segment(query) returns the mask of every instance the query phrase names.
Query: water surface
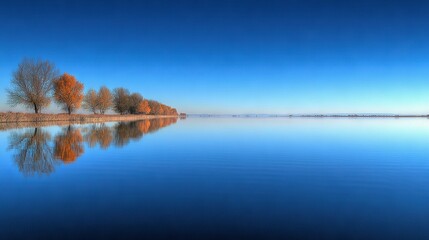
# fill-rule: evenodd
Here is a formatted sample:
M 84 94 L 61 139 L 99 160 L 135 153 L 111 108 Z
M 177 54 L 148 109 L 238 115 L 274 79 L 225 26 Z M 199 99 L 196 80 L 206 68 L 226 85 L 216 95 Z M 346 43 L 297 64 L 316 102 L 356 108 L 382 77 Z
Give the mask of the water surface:
M 189 118 L 185 120 L 168 119 L 131 122 L 13 129 L 0 132 L 0 239 L 184 239 L 429 239 L 429 126 L 429 119 L 311 119 L 289 118 Z

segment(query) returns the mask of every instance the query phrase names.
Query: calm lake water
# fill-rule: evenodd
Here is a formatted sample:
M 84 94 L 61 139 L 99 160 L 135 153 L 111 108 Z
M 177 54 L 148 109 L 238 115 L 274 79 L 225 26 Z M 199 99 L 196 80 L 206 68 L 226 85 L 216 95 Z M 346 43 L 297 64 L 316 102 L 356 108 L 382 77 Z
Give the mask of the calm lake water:
M 0 131 L 0 239 L 268 239 L 429 239 L 429 119 L 325 119 L 273 118 L 189 118 L 185 120 L 167 119 L 133 122 L 15 129 Z

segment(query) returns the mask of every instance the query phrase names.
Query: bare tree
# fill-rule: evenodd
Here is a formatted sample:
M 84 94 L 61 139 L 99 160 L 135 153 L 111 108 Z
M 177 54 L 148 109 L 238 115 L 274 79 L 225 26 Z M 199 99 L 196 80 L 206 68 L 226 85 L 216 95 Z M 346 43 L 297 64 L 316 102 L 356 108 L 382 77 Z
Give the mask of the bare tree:
M 25 59 L 18 65 L 18 69 L 13 74 L 11 82 L 12 88 L 7 89 L 8 97 L 8 103 L 12 106 L 16 106 L 21 104 L 28 108 L 34 108 L 35 113 L 39 113 L 43 107 L 48 107 L 51 101 L 49 97 L 53 87 L 53 81 L 58 75 L 58 70 L 56 69 L 54 64 L 48 61 L 29 59 Z
M 130 94 L 128 90 L 124 88 L 117 88 L 113 90 L 113 104 L 114 110 L 118 113 L 122 115 L 127 113 L 129 109 L 129 98 Z
M 83 104 L 83 108 L 92 112 L 95 114 L 96 114 L 98 107 L 97 94 L 95 90 L 91 89 L 90 88 L 84 97 Z
M 128 112 L 131 114 L 136 114 L 141 103 L 144 100 L 141 94 L 137 93 L 134 93 L 130 95 L 128 99 Z

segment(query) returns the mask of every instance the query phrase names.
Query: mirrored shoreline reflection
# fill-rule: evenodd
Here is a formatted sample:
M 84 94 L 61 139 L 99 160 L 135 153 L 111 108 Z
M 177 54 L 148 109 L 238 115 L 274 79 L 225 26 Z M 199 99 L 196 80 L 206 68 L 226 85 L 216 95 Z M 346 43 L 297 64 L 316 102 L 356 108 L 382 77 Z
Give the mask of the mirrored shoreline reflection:
M 9 143 L 8 150 L 13 151 L 13 160 L 22 174 L 26 176 L 43 175 L 48 175 L 55 171 L 56 167 L 62 164 L 69 164 L 74 162 L 85 153 L 85 142 L 90 149 L 98 146 L 102 149 L 107 149 L 111 147 L 124 147 L 132 141 L 140 140 L 145 134 L 153 133 L 162 128 L 177 123 L 177 118 L 160 118 L 129 122 L 118 122 L 113 125 L 102 123 L 78 126 L 76 125 L 70 125 L 63 127 L 61 131 L 54 136 L 42 127 L 29 128 L 22 131 L 12 131 L 9 137 Z

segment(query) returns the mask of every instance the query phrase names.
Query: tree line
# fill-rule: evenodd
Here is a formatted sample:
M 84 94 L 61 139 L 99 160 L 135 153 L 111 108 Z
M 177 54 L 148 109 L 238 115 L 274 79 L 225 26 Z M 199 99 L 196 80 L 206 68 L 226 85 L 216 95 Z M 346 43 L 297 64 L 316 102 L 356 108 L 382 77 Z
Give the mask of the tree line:
M 65 73 L 60 75 L 54 64 L 48 61 L 29 59 L 25 59 L 18 65 L 18 69 L 13 73 L 11 83 L 11 88 L 7 89 L 8 97 L 8 103 L 12 106 L 22 105 L 27 108 L 33 109 L 35 113 L 40 113 L 42 109 L 50 105 L 52 96 L 55 102 L 61 106 L 69 115 L 81 107 L 95 114 L 104 114 L 111 109 L 120 115 L 128 114 L 167 115 L 178 115 L 177 110 L 171 107 L 153 100 L 146 99 L 139 93 L 130 93 L 130 91 L 121 87 L 110 90 L 103 85 L 99 90 L 89 89 L 84 95 L 84 84 L 80 82 L 72 75 Z

